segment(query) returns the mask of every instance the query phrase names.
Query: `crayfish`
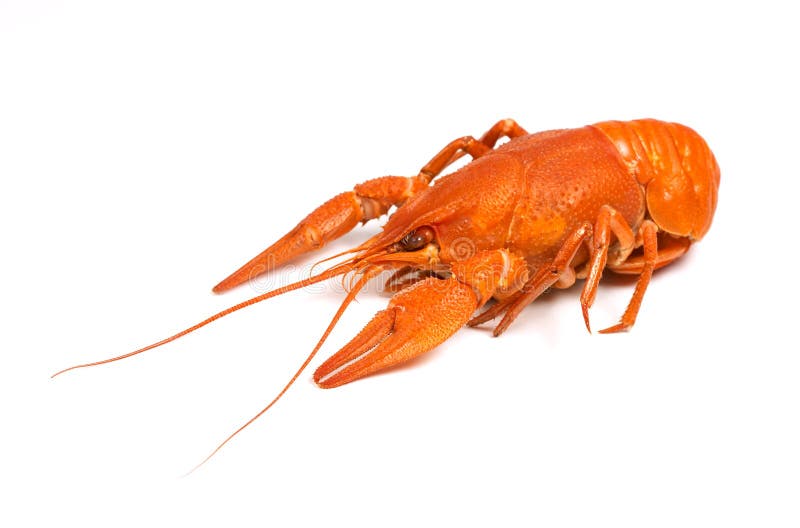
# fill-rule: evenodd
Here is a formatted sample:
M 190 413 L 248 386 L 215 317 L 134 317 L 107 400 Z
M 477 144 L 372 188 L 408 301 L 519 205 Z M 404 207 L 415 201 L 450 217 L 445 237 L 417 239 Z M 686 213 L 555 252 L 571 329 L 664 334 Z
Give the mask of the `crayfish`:
M 720 171 L 708 144 L 687 126 L 655 120 L 607 121 L 581 128 L 528 133 L 511 119 L 499 121 L 479 139 L 468 136 L 451 141 L 413 177 L 387 176 L 369 180 L 321 205 L 283 237 L 213 288 L 220 293 L 317 249 L 361 224 L 379 217 L 396 207 L 380 233 L 342 255 L 351 257 L 311 277 L 258 296 L 223 311 L 171 337 L 124 355 L 59 371 L 112 362 L 160 346 L 242 308 L 283 293 L 350 273 L 353 285 L 321 339 L 294 376 L 270 404 L 218 446 L 212 454 L 273 405 L 306 368 L 358 291 L 383 271 L 394 272 L 390 282 L 397 291 L 385 310 L 380 311 L 351 341 L 317 368 L 313 380 L 322 388 L 333 388 L 407 361 L 433 349 L 465 325 L 475 326 L 503 316 L 494 329 L 495 337 L 504 332 L 526 306 L 550 288 L 567 288 L 584 279 L 580 300 L 586 329 L 590 331 L 589 314 L 604 270 L 639 276 L 631 299 L 619 322 L 601 332 L 619 332 L 633 326 L 653 271 L 678 259 L 709 230 L 717 201 Z M 439 174 L 465 154 L 473 161 L 444 177 Z M 479 312 L 493 298 L 497 302 Z M 503 136 L 509 140 L 496 147 Z

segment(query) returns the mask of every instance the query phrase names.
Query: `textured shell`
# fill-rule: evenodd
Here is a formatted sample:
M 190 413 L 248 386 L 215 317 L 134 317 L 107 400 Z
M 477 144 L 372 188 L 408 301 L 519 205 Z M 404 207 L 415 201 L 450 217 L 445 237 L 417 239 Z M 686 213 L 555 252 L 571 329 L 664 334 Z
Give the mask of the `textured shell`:
M 644 217 L 645 203 L 642 187 L 632 175 L 612 143 L 596 128 L 585 128 L 548 131 L 516 138 L 439 180 L 397 210 L 387 223 L 377 245 L 387 245 L 400 239 L 404 234 L 421 225 L 430 225 L 436 230 L 441 259 L 446 262 L 458 261 L 471 256 L 477 250 L 507 248 L 526 258 L 534 268 L 552 259 L 566 235 L 582 223 L 596 221 L 601 206 L 609 205 L 618 210 L 632 227 L 636 228 Z
M 595 124 L 612 142 L 635 177 L 645 186 L 648 211 L 651 217 L 661 229 L 677 236 L 685 236 L 695 241 L 700 240 L 710 227 L 716 206 L 720 179 L 720 169 L 712 152 L 702 137 L 689 127 L 675 123 L 669 123 L 652 119 L 643 119 L 625 122 L 609 121 Z
M 610 206 L 620 213 L 635 233 L 645 217 L 653 219 L 660 229 L 678 237 L 699 240 L 710 226 L 717 200 L 719 168 L 707 144 L 696 132 L 682 125 L 649 119 L 625 122 L 611 121 L 576 129 L 553 130 L 518 137 L 489 152 L 420 192 L 397 210 L 387 223 L 382 234 L 372 241 L 373 247 L 386 247 L 419 226 L 430 225 L 436 232 L 442 262 L 455 262 L 468 258 L 480 250 L 506 248 L 524 257 L 534 269 L 551 261 L 567 235 L 585 221 L 594 224 L 603 205 Z M 581 250 L 574 264 L 584 260 L 586 252 Z

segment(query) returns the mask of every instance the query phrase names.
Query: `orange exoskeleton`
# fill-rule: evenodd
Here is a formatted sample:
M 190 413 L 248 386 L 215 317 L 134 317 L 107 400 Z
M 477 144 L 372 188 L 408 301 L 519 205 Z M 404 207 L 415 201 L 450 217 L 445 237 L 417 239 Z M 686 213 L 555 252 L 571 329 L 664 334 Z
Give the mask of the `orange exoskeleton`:
M 357 279 L 319 343 L 276 398 L 217 448 L 274 405 L 310 362 L 349 303 L 364 285 L 383 271 L 395 271 L 391 281 L 397 291 L 386 309 L 379 312 L 356 337 L 319 367 L 313 377 L 321 388 L 335 387 L 419 356 L 437 346 L 466 324 L 472 326 L 503 316 L 493 333 L 502 334 L 524 308 L 547 289 L 571 287 L 577 279 L 585 279 L 580 299 L 586 328 L 590 328 L 588 310 L 593 305 L 603 269 L 639 276 L 631 299 L 619 323 L 601 332 L 618 332 L 633 326 L 653 271 L 677 259 L 708 232 L 716 206 L 721 171 L 705 140 L 687 126 L 650 119 L 603 122 L 585 127 L 529 134 L 510 118 L 498 122 L 479 139 L 466 136 L 449 143 L 414 177 L 387 176 L 369 180 L 321 205 L 281 239 L 217 285 L 213 291 L 220 292 L 246 282 L 348 232 L 358 224 L 381 216 L 396 208 L 380 233 L 345 254 L 353 256 L 314 276 L 261 295 L 219 313 L 165 340 L 112 359 L 72 367 L 66 370 L 115 361 L 167 343 L 236 310 L 289 291 L 351 272 Z M 465 153 L 474 160 L 447 176 L 436 177 Z M 497 301 L 481 313 L 475 313 L 494 297 Z M 495 148 L 502 136 L 509 141 Z

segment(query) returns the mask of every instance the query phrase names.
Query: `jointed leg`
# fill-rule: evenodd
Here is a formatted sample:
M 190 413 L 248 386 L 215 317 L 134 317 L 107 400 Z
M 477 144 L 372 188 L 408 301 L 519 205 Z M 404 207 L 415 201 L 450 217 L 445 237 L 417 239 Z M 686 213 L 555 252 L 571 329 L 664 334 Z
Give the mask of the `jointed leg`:
M 643 246 L 643 254 L 608 266 L 613 271 L 626 274 L 638 274 L 639 278 L 628 306 L 619 323 L 599 333 L 612 333 L 627 330 L 634 324 L 653 271 L 673 261 L 685 253 L 690 245 L 688 239 L 666 237 L 664 247 L 659 248 L 658 227 L 651 221 L 645 220 L 639 228 L 638 236 Z M 581 233 L 576 231 L 564 244 L 550 267 L 543 269 L 516 294 L 499 302 L 469 321 L 469 326 L 475 326 L 488 321 L 506 311 L 505 316 L 494 332 L 496 336 L 502 333 L 522 309 L 550 286 L 554 285 L 565 269 L 564 263 L 569 263 L 580 245 Z M 606 262 L 610 235 L 614 234 L 620 242 L 622 255 L 630 252 L 633 236 L 626 222 L 610 209 L 598 219 L 588 275 L 580 298 L 588 330 L 588 309 L 594 301 L 601 274 Z
M 507 137 L 511 139 L 528 134 L 528 132 L 519 125 L 512 119 L 505 119 L 498 122 L 494 125 L 485 133 L 481 137 L 478 141 L 491 149 L 495 147 L 497 141 L 502 137 Z M 465 152 L 457 152 L 451 157 L 447 163 L 448 166 L 462 157 Z
M 642 269 L 637 282 L 634 293 L 627 308 L 618 324 L 600 331 L 600 333 L 612 333 L 626 330 L 634 324 L 645 292 L 649 283 L 658 258 L 658 246 L 657 237 L 658 227 L 651 221 L 645 220 L 638 231 L 642 238 L 644 249 L 644 259 Z
M 466 153 L 470 154 L 475 159 L 490 151 L 492 149 L 471 136 L 464 136 L 453 141 L 445 147 L 426 164 L 420 171 L 419 177 L 425 179 L 429 182 L 454 161 Z
M 513 138 L 528 134 L 528 132 L 512 119 L 505 119 L 498 122 L 489 129 L 480 139 L 480 141 L 490 147 L 494 147 L 499 138 L 504 137 Z
M 528 134 L 528 132 L 520 126 L 512 119 L 505 119 L 498 122 L 494 125 L 485 133 L 481 137 L 478 141 L 491 149 L 495 147 L 497 141 L 502 137 L 507 137 L 511 139 Z M 445 166 L 449 165 L 461 158 L 466 152 L 460 151 L 453 154 L 447 162 Z
M 507 309 L 503 318 L 494 331 L 494 335 L 498 336 L 503 333 L 525 307 L 536 299 L 542 293 L 558 281 L 572 261 L 580 247 L 591 235 L 592 231 L 591 225 L 587 222 L 578 227 L 566 238 L 550 266 L 544 267 L 522 287 L 519 294 L 515 296 L 511 302 L 507 304 Z
M 581 295 L 581 303 L 586 329 L 591 333 L 588 311 L 594 302 L 599 282 L 608 259 L 608 252 L 611 241 L 612 232 L 619 242 L 620 248 L 616 261 L 622 261 L 629 255 L 634 248 L 635 242 L 635 237 L 630 227 L 623 217 L 616 210 L 609 206 L 602 206 L 594 228 L 593 241 L 587 277 Z

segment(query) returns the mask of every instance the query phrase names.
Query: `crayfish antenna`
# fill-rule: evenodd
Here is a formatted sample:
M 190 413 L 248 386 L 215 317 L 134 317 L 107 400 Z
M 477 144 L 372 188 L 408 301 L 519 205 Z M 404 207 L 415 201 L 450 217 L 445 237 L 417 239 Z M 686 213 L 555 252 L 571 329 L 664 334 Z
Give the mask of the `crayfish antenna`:
M 224 440 L 204 459 L 187 473 L 183 476 L 188 476 L 205 464 L 225 446 L 233 438 L 267 412 L 273 405 L 279 401 L 307 367 L 313 359 L 336 325 L 346 309 L 353 300 L 359 291 L 365 286 L 368 281 L 381 272 L 383 268 L 379 266 L 373 266 L 364 271 L 363 275 L 349 292 L 316 345 L 296 372 L 289 381 L 277 395 L 260 411 L 237 429 Z
M 188 334 L 214 321 L 239 310 L 268 299 L 344 274 L 351 270 L 351 262 L 348 261 L 308 278 L 276 289 L 257 296 L 221 311 L 204 320 L 169 337 L 157 342 L 125 354 L 118 356 L 98 361 L 76 365 L 61 370 L 53 374 L 51 378 L 55 377 L 72 370 L 105 364 L 121 360 L 164 345 Z

